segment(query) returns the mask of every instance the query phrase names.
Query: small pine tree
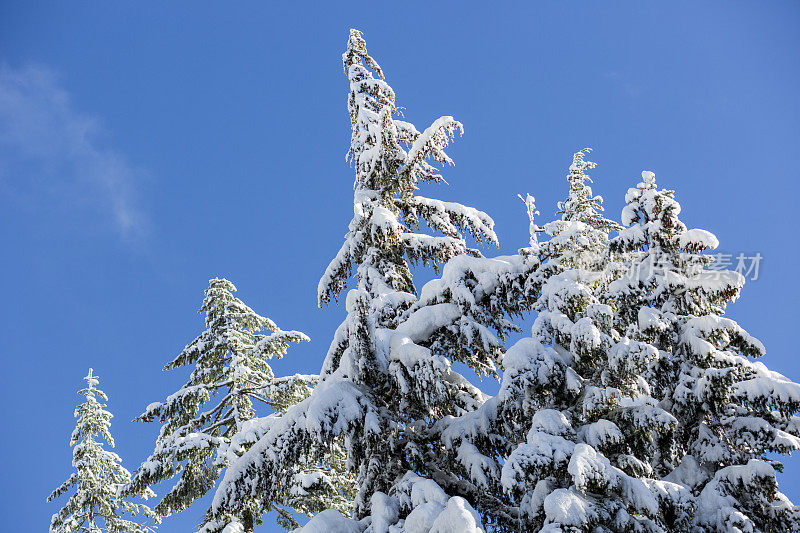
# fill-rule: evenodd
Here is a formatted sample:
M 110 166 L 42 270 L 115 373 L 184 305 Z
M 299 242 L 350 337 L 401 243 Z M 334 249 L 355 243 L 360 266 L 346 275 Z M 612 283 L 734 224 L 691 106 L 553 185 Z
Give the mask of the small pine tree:
M 104 439 L 113 448 L 114 440 L 110 433 L 111 414 L 99 400 L 108 401 L 106 394 L 96 387 L 100 381 L 91 369 L 86 377 L 87 387 L 77 392 L 85 397 L 85 402 L 76 407 L 75 416 L 78 420 L 70 441 L 73 451 L 73 465 L 76 470 L 68 479 L 47 498 L 48 503 L 75 487 L 75 492 L 64 507 L 51 517 L 50 533 L 96 532 L 105 531 L 112 533 L 143 533 L 153 529 L 120 516 L 127 514 L 133 515 L 142 514 L 158 522 L 158 518 L 146 505 L 132 503 L 121 495 L 121 491 L 131 481 L 130 473 L 122 466 L 120 456 L 103 448 L 103 443 L 97 437 Z M 150 490 L 144 496 L 154 495 Z
M 283 331 L 270 319 L 259 315 L 232 294 L 236 287 L 226 279 L 211 279 L 200 312 L 204 312 L 207 329 L 193 341 L 172 361 L 166 365 L 165 370 L 192 365 L 193 369 L 186 384 L 164 401 L 151 404 L 137 420 L 148 422 L 158 419 L 163 424 L 154 451 L 136 472 L 128 490 L 132 492 L 146 491 L 150 486 L 180 474 L 179 479 L 154 509 L 163 517 L 182 510 L 211 489 L 225 466 L 252 445 L 252 422 L 256 416 L 255 403 L 265 404 L 278 413 L 308 396 L 315 377 L 301 374 L 277 379 L 267 361 L 274 357 L 282 357 L 291 343 L 310 340 L 299 331 Z M 251 531 L 261 514 L 246 502 L 227 518 L 240 521 L 246 531 Z M 292 521 L 291 514 L 280 508 L 282 517 Z

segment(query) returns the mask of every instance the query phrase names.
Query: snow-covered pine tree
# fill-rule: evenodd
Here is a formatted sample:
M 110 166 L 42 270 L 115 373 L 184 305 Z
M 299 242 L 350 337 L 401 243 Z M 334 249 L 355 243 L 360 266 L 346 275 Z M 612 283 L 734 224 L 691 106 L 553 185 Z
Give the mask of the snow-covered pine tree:
M 449 421 L 444 436 L 463 468 L 464 475 L 497 496 L 494 506 L 477 508 L 496 531 L 561 531 L 620 530 L 658 531 L 652 520 L 658 513 L 657 500 L 648 488 L 648 464 L 657 449 L 643 435 L 652 430 L 668 430 L 673 420 L 656 406 L 636 376 L 653 356 L 653 352 L 615 333 L 611 326 L 612 309 L 601 301 L 604 288 L 618 273 L 607 258 L 608 234 L 620 226 L 602 216 L 602 198 L 593 195 L 586 170 L 595 166 L 584 159 L 588 149 L 575 153 L 568 177 L 570 188 L 568 198 L 559 204 L 561 219 L 539 226 L 532 221 L 536 210 L 530 195 L 525 202 L 531 221 L 531 245 L 522 255 L 537 255 L 541 265 L 528 277 L 529 291 L 538 298 L 534 307 L 537 312 L 532 338 L 523 338 L 508 350 L 502 361 L 503 378 L 499 393 L 474 411 Z M 551 238 L 540 244 L 538 234 L 543 232 Z
M 122 517 L 124 515 L 136 515 L 141 514 L 158 522 L 158 516 L 145 505 L 133 503 L 121 495 L 121 490 L 131 481 L 130 473 L 122 466 L 120 457 L 115 453 L 104 449 L 103 443 L 98 438 L 104 439 L 112 448 L 115 444 L 110 432 L 111 414 L 100 401 L 108 401 L 106 394 L 97 387 L 99 379 L 90 368 L 86 377 L 87 387 L 78 391 L 86 400 L 75 409 L 75 416 L 78 420 L 69 444 L 73 447 L 73 465 L 76 471 L 47 498 L 48 503 L 75 487 L 75 492 L 60 511 L 52 516 L 50 533 L 71 533 L 76 532 L 145 533 L 153 528 Z M 145 491 L 144 496 L 153 496 L 152 491 Z
M 465 231 L 479 241 L 497 244 L 491 218 L 474 208 L 415 195 L 419 182 L 442 180 L 429 161 L 451 163 L 443 149 L 461 125 L 451 117 L 442 117 L 421 133 L 410 123 L 396 119 L 395 96 L 376 62 L 368 55 L 361 33 L 352 29 L 343 61 L 350 84 L 349 106 L 352 129 L 349 157 L 356 171 L 354 213 L 345 242 L 319 282 L 319 305 L 327 303 L 345 288 L 354 268 L 358 285 L 346 297 L 347 318 L 337 330 L 322 368 L 321 381 L 309 398 L 273 420 L 261 439 L 228 470 L 212 504 L 214 512 L 221 515 L 235 509 L 251 494 L 260 494 L 266 503 L 287 483 L 287 473 L 303 454 L 324 454 L 329 442 L 343 435 L 349 468 L 358 475 L 353 521 L 328 511 L 319 514 L 308 527 L 346 527 L 359 532 L 369 525 L 370 532 L 440 529 L 444 531 L 481 531 L 480 520 L 463 495 L 475 501 L 482 491 L 449 470 L 449 458 L 435 421 L 477 408 L 486 397 L 450 366 L 453 360 L 464 362 L 479 373 L 492 374 L 502 355 L 502 334 L 513 326 L 504 314 L 518 312 L 525 264 L 520 258 L 486 259 L 466 246 Z M 417 299 L 409 264 L 436 265 L 447 262 L 441 277 L 423 287 Z M 432 236 L 417 232 L 421 221 L 444 235 Z
M 690 526 L 703 531 L 800 531 L 800 510 L 778 491 L 776 476 L 782 464 L 770 457 L 800 449 L 800 419 L 796 416 L 800 403 L 800 386 L 752 359 L 765 355 L 765 347 L 734 321 L 722 316 L 727 303 L 737 298 L 745 279 L 733 271 L 712 271 L 706 267 L 713 259 L 701 252 L 718 247 L 717 237 L 705 230 L 688 228 L 678 219 L 681 210 L 672 190 L 657 189 L 654 173 L 645 171 L 639 184 L 628 191 L 621 221 L 627 226 L 610 244 L 618 259 L 625 262 L 627 273 L 608 287 L 615 308 L 614 327 L 636 340 L 650 344 L 660 356 L 643 375 L 652 386 L 653 394 L 676 419 L 677 448 L 656 458 L 655 472 L 671 483 L 671 494 L 691 494 L 688 503 L 694 511 Z
M 267 361 L 284 355 L 292 343 L 309 340 L 306 335 L 297 331 L 283 331 L 270 319 L 259 315 L 233 295 L 235 287 L 228 279 L 210 279 L 200 311 L 205 313 L 206 330 L 185 347 L 175 359 L 166 365 L 165 370 L 188 366 L 194 367 L 186 384 L 164 401 L 151 404 L 137 420 L 148 422 L 158 420 L 163 423 L 153 452 L 135 473 L 127 492 L 136 493 L 145 491 L 155 484 L 180 474 L 179 479 L 155 508 L 162 517 L 183 510 L 213 487 L 222 470 L 236 457 L 245 451 L 257 436 L 255 404 L 264 404 L 279 413 L 308 396 L 317 376 L 297 375 L 276 378 Z M 324 500 L 329 506 L 347 508 L 344 496 L 330 482 L 330 476 L 306 472 L 304 490 L 309 495 L 318 491 L 329 495 Z M 251 531 L 254 523 L 260 523 L 261 509 L 247 501 L 207 527 L 210 532 L 230 521 L 239 522 L 245 531 Z M 279 512 L 279 522 L 294 525 L 293 518 L 285 506 L 301 509 L 305 505 L 317 508 L 313 501 L 307 501 L 297 492 L 277 495 L 269 504 Z

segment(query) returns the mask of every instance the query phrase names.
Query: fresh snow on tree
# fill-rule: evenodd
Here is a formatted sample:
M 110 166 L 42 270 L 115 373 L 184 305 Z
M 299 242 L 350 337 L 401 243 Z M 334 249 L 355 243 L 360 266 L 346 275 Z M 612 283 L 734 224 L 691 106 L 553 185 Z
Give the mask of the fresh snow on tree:
M 671 190 L 658 189 L 653 172 L 642 172 L 642 182 L 628 191 L 621 219 L 626 226 L 611 243 L 611 249 L 625 264 L 627 272 L 609 286 L 608 295 L 619 310 L 615 315 L 615 327 L 659 354 L 642 373 L 660 404 L 676 421 L 671 448 L 660 453 L 654 465 L 655 473 L 673 485 L 667 490 L 659 487 L 660 497 L 669 508 L 685 508 L 691 527 L 714 531 L 800 531 L 800 510 L 777 490 L 776 473 L 783 468 L 774 456 L 800 449 L 800 419 L 795 414 L 800 406 L 800 386 L 752 359 L 765 355 L 765 346 L 732 320 L 722 316 L 727 303 L 737 298 L 745 279 L 733 271 L 710 271 L 705 268 L 714 258 L 701 252 L 718 246 L 717 238 L 706 230 L 688 229 L 679 219 L 681 209 Z
M 653 428 L 666 420 L 661 412 L 639 387 L 634 373 L 646 363 L 648 354 L 611 330 L 612 308 L 602 302 L 602 291 L 614 273 L 607 260 L 608 232 L 619 226 L 602 216 L 602 198 L 593 195 L 585 171 L 595 165 L 583 159 L 588 150 L 575 153 L 568 177 L 570 188 L 568 198 L 559 204 L 562 218 L 539 227 L 532 219 L 536 213 L 532 197 L 525 199 L 531 223 L 531 247 L 521 253 L 539 258 L 539 265 L 527 280 L 530 292 L 537 297 L 533 307 L 537 312 L 532 338 L 523 338 L 508 350 L 502 361 L 503 377 L 499 393 L 475 410 L 449 422 L 444 434 L 449 445 L 459 450 L 458 459 L 466 476 L 496 497 L 477 509 L 496 531 L 571 531 L 643 529 L 649 515 L 657 513 L 657 502 L 635 469 L 622 468 L 637 461 L 632 450 L 642 441 L 631 421 Z M 539 232 L 551 237 L 540 244 Z
M 138 419 L 163 423 L 154 451 L 132 477 L 92 438 L 98 433 L 113 445 L 91 371 L 74 439 L 77 473 L 50 498 L 78 483 L 78 493 L 54 519 L 51 531 L 91 531 L 97 504 L 109 531 L 146 531 L 146 527 L 117 520 L 114 510 L 154 514 L 119 495 L 151 495 L 150 486 L 176 476 L 178 480 L 154 510 L 162 517 L 183 509 L 218 485 L 199 533 L 250 533 L 266 511 L 276 511 L 279 524 L 298 533 L 454 533 L 767 532 L 800 531 L 800 509 L 778 490 L 779 456 L 800 449 L 800 386 L 756 360 L 767 352 L 763 344 L 725 315 L 726 305 L 738 298 L 745 279 L 737 272 L 709 269 L 718 240 L 710 231 L 685 227 L 674 192 L 657 188 L 654 172 L 644 171 L 640 183 L 627 191 L 620 224 L 603 215 L 603 199 L 593 192 L 588 148 L 574 153 L 567 175 L 566 198 L 557 204 L 557 219 L 541 224 L 533 195 L 521 196 L 529 219 L 530 243 L 513 255 L 488 258 L 467 243 L 498 245 L 491 217 L 475 208 L 418 195 L 420 184 L 444 182 L 439 167 L 453 162 L 444 150 L 463 126 L 449 115 L 439 118 L 422 132 L 402 117 L 393 92 L 359 31 L 351 30 L 342 62 L 349 86 L 347 102 L 352 130 L 347 157 L 355 171 L 353 216 L 342 244 L 318 282 L 317 303 L 321 308 L 342 297 L 347 315 L 334 334 L 318 375 L 275 377 L 267 361 L 308 337 L 297 331 L 284 331 L 234 297 L 230 281 L 211 279 L 202 307 L 208 327 L 165 368 L 193 367 L 188 383 L 164 401 L 151 404 Z M 500 380 L 499 392 L 488 396 L 458 369 L 466 367 L 480 377 Z M 518 320 L 528 312 L 535 318 L 530 332 L 507 348 L 508 333 L 522 331 Z M 412 273 L 430 266 L 438 277 L 417 288 Z M 292 512 L 312 517 L 301 528 Z
M 165 366 L 165 370 L 194 366 L 187 383 L 164 401 L 150 404 L 138 420 L 147 422 L 158 420 L 163 423 L 153 452 L 135 473 L 128 491 L 134 493 L 148 490 L 150 486 L 180 474 L 179 479 L 154 509 L 163 517 L 184 509 L 212 488 L 223 469 L 246 450 L 259 437 L 259 419 L 255 418 L 257 404 L 265 404 L 278 414 L 309 395 L 315 376 L 297 375 L 276 378 L 267 360 L 284 355 L 292 343 L 310 340 L 299 331 L 283 331 L 270 319 L 259 315 L 233 295 L 236 287 L 226 279 L 211 279 L 200 311 L 205 313 L 206 330 L 184 348 L 176 358 Z M 286 507 L 314 512 L 329 507 L 349 508 L 342 493 L 336 488 L 336 467 L 330 474 L 312 464 L 310 469 L 295 469 L 291 471 L 297 479 L 294 490 L 277 495 L 270 505 L 278 510 L 280 523 L 297 525 Z M 260 509 L 247 500 L 236 509 L 206 524 L 204 531 L 221 530 L 228 523 L 239 523 L 243 531 L 251 531 L 255 522 L 260 522 Z M 322 506 L 316 501 L 325 494 Z
M 777 489 L 775 455 L 800 447 L 800 386 L 750 359 L 764 354 L 764 346 L 723 315 L 726 303 L 738 297 L 744 278 L 733 272 L 706 270 L 711 258 L 701 253 L 719 244 L 706 230 L 688 230 L 677 218 L 680 208 L 670 191 L 657 190 L 653 173 L 643 172 L 643 182 L 628 192 L 621 225 L 602 215 L 602 199 L 592 192 L 587 148 L 576 153 L 568 172 L 568 197 L 558 205 L 560 218 L 540 226 L 533 196 L 523 197 L 530 220 L 531 242 L 516 255 L 488 259 L 465 245 L 464 231 L 483 242 L 497 244 L 490 217 L 474 209 L 415 195 L 419 182 L 443 180 L 429 161 L 452 163 L 443 150 L 461 124 L 443 116 L 424 132 L 396 118 L 395 96 L 358 31 L 352 30 L 343 59 L 350 86 L 351 145 L 348 156 L 356 170 L 354 215 L 343 245 L 319 281 L 318 296 L 321 307 L 343 291 L 355 273 L 356 286 L 345 295 L 347 318 L 336 331 L 322 368 L 319 384 L 308 398 L 260 424 L 260 438 L 230 466 L 215 495 L 210 515 L 223 516 L 255 501 L 262 511 L 287 487 L 287 474 L 305 457 L 325 458 L 333 442 L 341 442 L 357 488 L 352 517 L 330 509 L 316 515 L 301 532 L 567 531 L 788 531 L 800 528 L 800 512 Z M 479 374 L 501 377 L 500 392 L 489 398 L 452 367 L 463 362 Z M 518 329 L 512 318 L 528 310 L 536 313 L 531 335 L 504 350 L 505 333 Z M 430 265 L 441 275 L 417 291 L 412 280 L 411 265 Z M 418 233 L 421 221 L 443 236 Z
M 97 387 L 99 379 L 90 368 L 86 377 L 87 387 L 78 391 L 86 400 L 75 409 L 75 416 L 78 420 L 69 444 L 73 447 L 73 465 L 76 471 L 46 499 L 51 501 L 74 488 L 75 492 L 61 510 L 52 516 L 50 533 L 97 532 L 106 531 L 110 533 L 144 533 L 153 529 L 121 516 L 125 515 L 136 515 L 141 514 L 158 522 L 158 517 L 146 505 L 133 503 L 121 495 L 122 490 L 131 480 L 130 473 L 122 466 L 120 457 L 115 453 L 104 449 L 103 444 L 98 438 L 102 438 L 113 448 L 114 444 L 110 429 L 112 415 L 100 401 L 108 401 L 106 394 Z M 153 496 L 152 491 L 144 491 L 145 496 Z
M 302 454 L 324 454 L 330 441 L 343 437 L 349 469 L 357 475 L 357 493 L 351 522 L 325 512 L 306 525 L 305 532 L 325 529 L 320 520 L 344 531 L 484 531 L 475 509 L 461 493 L 469 492 L 474 502 L 482 488 L 462 488 L 463 481 L 447 467 L 451 462 L 435 421 L 474 410 L 485 401 L 485 395 L 451 367 L 453 361 L 462 361 L 481 374 L 494 374 L 503 351 L 502 334 L 515 327 L 503 315 L 520 310 L 520 301 L 510 288 L 520 279 L 526 263 L 520 257 L 486 259 L 466 245 L 464 231 L 483 243 L 497 244 L 491 217 L 474 208 L 415 195 L 419 182 L 443 180 L 429 161 L 451 163 L 444 149 L 461 124 L 450 117 L 439 118 L 421 134 L 412 124 L 396 119 L 395 96 L 377 63 L 369 56 L 361 33 L 352 29 L 343 61 L 350 88 L 348 103 L 352 128 L 349 156 L 356 173 L 354 214 L 344 243 L 319 282 L 319 304 L 327 303 L 345 288 L 354 270 L 357 283 L 346 295 L 347 318 L 336 331 L 321 372 L 320 382 L 310 397 L 274 419 L 265 435 L 228 470 L 213 500 L 213 513 L 227 514 L 257 493 L 266 503 L 282 490 L 284 473 Z M 416 292 L 409 264 L 438 266 L 446 262 L 441 277 Z M 442 236 L 432 236 L 418 232 L 422 221 Z

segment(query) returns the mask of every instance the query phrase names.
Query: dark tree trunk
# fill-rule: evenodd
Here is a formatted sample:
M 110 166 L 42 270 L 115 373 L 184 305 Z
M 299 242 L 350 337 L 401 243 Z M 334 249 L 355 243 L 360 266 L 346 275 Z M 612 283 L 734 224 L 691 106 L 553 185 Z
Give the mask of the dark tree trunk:
M 243 525 L 245 533 L 253 533 L 254 529 L 254 521 L 252 517 L 248 514 L 246 514 L 243 518 Z

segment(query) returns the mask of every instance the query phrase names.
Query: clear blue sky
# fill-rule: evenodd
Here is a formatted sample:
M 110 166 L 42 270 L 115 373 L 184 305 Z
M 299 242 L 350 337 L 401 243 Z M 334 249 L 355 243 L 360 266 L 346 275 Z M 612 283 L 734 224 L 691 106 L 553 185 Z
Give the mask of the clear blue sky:
M 625 192 L 644 168 L 655 171 L 660 185 L 676 189 L 686 224 L 715 232 L 725 253 L 763 254 L 759 279 L 748 284 L 729 314 L 767 345 L 766 364 L 800 381 L 796 322 L 798 317 L 797 153 L 800 142 L 800 5 L 796 2 L 523 2 L 498 5 L 484 2 L 349 2 L 347 9 L 318 3 L 120 2 L 4 2 L 0 5 L 0 233 L 4 303 L 0 308 L 0 353 L 5 364 L 0 391 L 5 413 L 0 449 L 4 462 L 0 498 L 2 520 L 16 531 L 44 531 L 58 506 L 43 500 L 71 471 L 68 441 L 82 377 L 92 365 L 109 397 L 119 451 L 132 471 L 151 449 L 158 427 L 128 422 L 148 404 L 177 389 L 186 374 L 159 370 L 204 327 L 197 310 L 209 277 L 224 276 L 235 282 L 244 301 L 285 328 L 305 330 L 313 340 L 274 365 L 278 373 L 316 372 L 344 310 L 315 308 L 316 281 L 340 245 L 352 212 L 352 171 L 343 159 L 350 139 L 345 80 L 340 60 L 349 27 L 360 28 L 412 121 L 421 129 L 440 115 L 451 114 L 464 123 L 466 132 L 450 149 L 457 165 L 444 173 L 450 185 L 425 190 L 427 195 L 477 206 L 495 218 L 502 253 L 512 253 L 527 242 L 527 219 L 516 193 L 534 193 L 544 222 L 567 191 L 564 176 L 574 150 L 593 146 L 595 191 L 605 196 L 608 213 L 618 218 Z M 789 459 L 780 486 L 797 503 L 800 499 L 800 459 Z M 166 520 L 161 532 L 190 532 L 203 508 Z M 272 522 L 261 531 L 280 531 Z

